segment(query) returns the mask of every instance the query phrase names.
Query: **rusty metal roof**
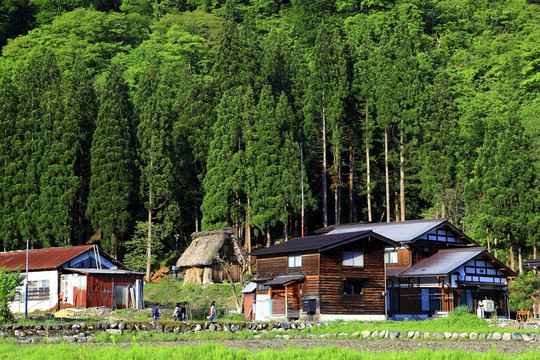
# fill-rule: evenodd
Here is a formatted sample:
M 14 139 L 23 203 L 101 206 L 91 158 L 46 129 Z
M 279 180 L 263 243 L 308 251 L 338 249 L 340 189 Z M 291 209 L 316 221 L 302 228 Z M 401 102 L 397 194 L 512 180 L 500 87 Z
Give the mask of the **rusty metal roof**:
M 327 250 L 340 246 L 345 245 L 351 242 L 359 240 L 363 238 L 372 237 L 392 246 L 400 246 L 399 244 L 393 241 L 371 231 L 358 231 L 354 232 L 335 234 L 310 236 L 301 238 L 295 238 L 283 243 L 258 250 L 251 253 L 251 255 L 259 256 L 262 255 L 288 253 L 293 253 L 311 251 L 317 251 L 319 252 Z
M 438 275 L 446 275 L 452 272 L 469 261 L 481 255 L 485 251 L 485 247 L 475 247 L 473 248 L 457 248 L 440 250 L 436 253 L 429 257 L 421 260 L 409 268 L 398 275 L 401 277 L 431 276 Z
M 83 274 L 102 275 L 130 275 L 143 276 L 146 274 L 143 272 L 137 272 L 129 270 L 109 269 L 86 268 L 64 268 L 62 272 L 69 271 Z
M 51 270 L 60 268 L 65 263 L 89 250 L 92 250 L 92 245 L 83 245 L 79 246 L 74 246 L 40 249 L 35 249 L 29 250 L 29 270 Z M 0 268 L 5 267 L 12 272 L 18 270 L 25 271 L 26 269 L 26 250 L 20 251 L 0 253 Z

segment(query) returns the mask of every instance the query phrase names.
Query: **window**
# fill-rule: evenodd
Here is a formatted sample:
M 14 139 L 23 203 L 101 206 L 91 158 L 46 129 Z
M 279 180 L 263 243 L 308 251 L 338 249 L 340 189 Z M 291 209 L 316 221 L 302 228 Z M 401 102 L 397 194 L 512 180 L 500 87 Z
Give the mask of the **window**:
M 50 297 L 49 280 L 32 280 L 28 282 L 28 301 L 35 300 L 49 300 Z M 19 293 L 15 297 L 14 301 L 24 301 L 25 297 L 24 293 L 25 287 L 24 285 L 18 288 Z
M 364 254 L 363 252 L 351 251 L 343 251 L 343 265 L 346 266 L 363 267 L 364 265 Z
M 343 281 L 343 294 L 346 295 L 362 295 L 363 293 L 363 289 L 364 281 L 353 281 L 345 280 L 347 281 Z
M 268 291 L 269 289 L 269 285 L 263 284 L 259 284 L 258 286 L 258 290 L 261 291 Z
M 385 263 L 388 264 L 397 264 L 398 262 L 398 252 L 396 251 L 393 251 L 389 252 L 385 252 Z
M 440 310 L 439 289 L 435 288 L 425 288 L 421 290 L 421 307 L 422 311 L 435 311 Z
M 301 258 L 301 254 L 293 254 L 288 256 L 288 267 L 291 268 L 301 267 L 302 263 Z

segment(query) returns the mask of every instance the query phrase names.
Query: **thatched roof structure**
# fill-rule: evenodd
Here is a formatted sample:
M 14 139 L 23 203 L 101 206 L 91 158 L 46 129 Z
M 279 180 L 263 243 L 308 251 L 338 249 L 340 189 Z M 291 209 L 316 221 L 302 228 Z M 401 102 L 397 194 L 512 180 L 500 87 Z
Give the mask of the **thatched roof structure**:
M 176 265 L 179 267 L 198 267 L 211 266 L 214 261 L 215 256 L 219 251 L 227 239 L 229 239 L 235 235 L 234 229 L 228 228 L 218 230 L 201 232 L 196 232 L 191 235 L 192 241 L 190 245 L 178 260 Z

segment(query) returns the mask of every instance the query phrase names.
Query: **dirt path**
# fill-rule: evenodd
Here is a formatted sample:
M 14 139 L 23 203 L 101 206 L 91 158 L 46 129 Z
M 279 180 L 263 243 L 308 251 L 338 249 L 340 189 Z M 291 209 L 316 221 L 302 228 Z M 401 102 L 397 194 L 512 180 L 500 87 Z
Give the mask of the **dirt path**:
M 308 349 L 316 347 L 327 347 L 331 346 L 356 350 L 359 351 L 372 351 L 376 352 L 385 351 L 404 351 L 413 352 L 425 348 L 432 350 L 460 350 L 476 352 L 488 352 L 496 347 L 497 352 L 506 354 L 532 351 L 536 351 L 540 353 L 540 344 L 536 342 L 526 343 L 528 342 L 478 341 L 422 341 L 384 340 L 336 340 L 321 339 L 317 340 L 233 340 L 211 341 L 183 341 L 171 343 L 159 343 L 154 345 L 196 346 L 207 343 L 211 343 L 223 345 L 235 349 L 243 349 L 253 351 L 258 351 L 266 349 L 271 349 L 280 350 L 291 347 L 296 348 Z

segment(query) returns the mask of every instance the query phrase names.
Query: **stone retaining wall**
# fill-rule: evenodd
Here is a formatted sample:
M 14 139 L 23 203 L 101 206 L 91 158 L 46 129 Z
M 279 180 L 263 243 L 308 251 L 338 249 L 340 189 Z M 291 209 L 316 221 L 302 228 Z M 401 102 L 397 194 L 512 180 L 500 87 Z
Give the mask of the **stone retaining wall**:
M 143 322 L 87 322 L 64 324 L 20 324 L 0 326 L 0 336 L 9 336 L 16 337 L 17 341 L 24 342 L 55 341 L 62 339 L 66 339 L 74 341 L 87 341 L 99 333 L 106 333 L 121 334 L 125 331 L 139 332 L 146 332 L 150 331 L 182 334 L 192 332 L 211 331 L 209 332 L 221 331 L 234 332 L 242 330 L 247 330 L 253 332 L 255 338 L 266 338 L 271 331 L 277 339 L 309 339 L 333 337 L 337 338 L 392 339 L 420 340 L 424 339 L 437 340 L 464 340 L 475 341 L 480 340 L 503 341 L 533 341 L 540 342 L 540 333 L 526 333 L 497 331 L 491 334 L 470 332 L 455 333 L 447 332 L 427 332 L 411 331 L 405 332 L 382 330 L 371 331 L 367 330 L 350 333 L 328 334 L 304 334 L 294 330 L 301 330 L 321 326 L 330 325 L 330 323 L 289 322 L 271 323 L 243 322 Z

